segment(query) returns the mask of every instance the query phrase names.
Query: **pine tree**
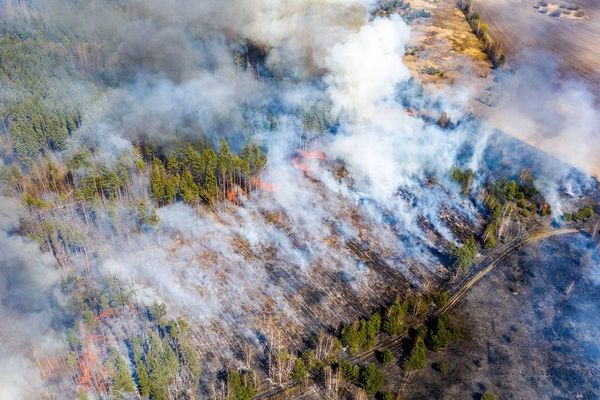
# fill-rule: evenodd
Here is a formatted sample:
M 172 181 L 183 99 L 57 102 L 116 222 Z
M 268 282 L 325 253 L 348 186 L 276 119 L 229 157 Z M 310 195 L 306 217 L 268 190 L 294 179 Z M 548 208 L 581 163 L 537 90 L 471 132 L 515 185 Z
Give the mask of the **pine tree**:
M 426 347 L 423 338 L 418 335 L 412 348 L 408 359 L 404 362 L 403 366 L 404 370 L 409 371 L 425 368 L 427 362 Z
M 212 149 L 206 149 L 204 152 L 204 157 L 206 161 L 206 171 L 205 184 L 203 190 L 203 197 L 206 203 L 210 205 L 217 199 L 218 192 L 217 169 L 217 157 L 215 153 Z
M 149 375 L 145 366 L 141 359 L 136 362 L 136 371 L 138 380 L 139 390 L 142 397 L 147 397 L 150 395 L 150 391 L 151 387 Z
M 179 185 L 179 180 L 180 180 L 178 175 L 167 175 L 164 179 L 164 187 L 163 204 L 170 204 L 174 202 L 177 194 L 177 189 Z
M 242 150 L 241 155 L 241 166 L 242 172 L 244 176 L 245 188 L 248 191 L 250 188 L 249 184 L 250 180 L 251 170 L 251 153 L 250 148 L 247 144 Z
M 131 393 L 135 392 L 135 388 L 133 380 L 129 370 L 129 368 L 123 358 L 120 355 L 116 354 L 114 356 L 114 367 L 112 373 L 111 379 L 112 385 L 112 392 L 114 397 L 120 399 L 124 398 L 125 393 Z
M 149 334 L 148 350 L 146 357 L 146 363 L 149 371 L 150 387 L 150 396 L 156 400 L 163 400 L 167 398 L 167 389 L 177 374 L 179 365 L 177 357 L 167 340 L 161 340 L 155 332 Z
M 261 152 L 260 147 L 256 144 L 255 143 L 252 147 L 252 160 L 254 173 L 258 172 L 260 170 L 266 165 L 267 159 L 265 155 Z
M 220 144 L 217 158 L 218 166 L 218 171 L 221 183 L 226 191 L 232 179 L 232 162 L 230 150 L 228 145 L 225 140 L 221 140 Z
M 148 372 L 142 358 L 143 352 L 140 342 L 139 338 L 134 338 L 132 341 L 133 352 L 136 370 L 137 381 L 140 393 L 142 397 L 148 397 L 150 393 L 150 381 Z
M 254 397 L 256 393 L 256 389 L 253 384 L 247 381 L 248 376 L 243 376 L 237 371 L 230 371 L 228 375 L 227 383 L 228 391 L 228 400 L 250 400 Z
M 164 175 L 162 163 L 158 159 L 154 159 L 153 162 L 150 186 L 152 196 L 155 201 L 160 204 L 164 196 Z
M 168 173 L 172 175 L 178 175 L 179 173 L 179 164 L 175 155 L 172 154 L 167 157 L 166 164 L 166 168 Z
M 375 364 L 372 363 L 362 370 L 361 377 L 361 385 L 370 396 L 376 395 L 374 394 L 380 389 L 384 382 L 384 376 L 382 372 L 380 372 Z
M 199 195 L 199 189 L 194 180 L 190 170 L 186 168 L 183 173 L 181 179 L 180 187 L 180 191 L 181 197 L 183 201 L 190 205 L 195 203 Z
M 184 157 L 186 165 L 190 170 L 194 179 L 197 184 L 203 182 L 206 170 L 206 161 L 202 154 L 200 153 L 190 145 L 187 145 L 184 152 Z
M 295 360 L 294 369 L 293 369 L 291 377 L 296 380 L 303 379 L 306 375 L 306 366 L 304 362 L 301 358 L 299 358 Z

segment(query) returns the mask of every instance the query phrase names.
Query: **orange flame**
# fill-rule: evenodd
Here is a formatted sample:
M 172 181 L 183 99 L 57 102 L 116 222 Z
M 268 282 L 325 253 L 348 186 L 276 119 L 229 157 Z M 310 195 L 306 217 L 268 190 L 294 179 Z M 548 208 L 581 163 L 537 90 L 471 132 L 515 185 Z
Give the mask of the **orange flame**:
M 310 168 L 301 161 L 299 157 L 293 157 L 292 160 L 292 166 L 297 169 L 305 173 L 306 173 L 310 172 Z
M 299 150 L 298 153 L 305 159 L 314 159 L 323 161 L 327 158 L 325 153 L 323 151 L 317 150 L 313 151 Z
M 91 342 L 94 336 L 88 336 L 83 322 L 80 322 L 79 328 L 80 332 L 80 335 L 83 346 L 82 356 L 79 360 L 79 365 L 81 373 L 79 380 L 79 384 L 86 387 L 90 388 L 92 385 L 92 369 L 96 363 L 96 356 L 91 346 Z
M 96 360 L 95 354 L 87 347 L 83 350 L 83 354 L 79 362 L 80 369 L 82 373 L 79 379 L 79 384 L 87 387 L 91 387 L 92 383 L 92 375 L 91 370 L 95 364 Z
M 97 318 L 98 320 L 107 318 L 112 316 L 116 316 L 117 314 L 117 310 L 113 308 L 109 308 L 100 312 Z
M 252 177 L 252 184 L 258 188 L 273 193 L 277 191 L 275 187 L 272 185 L 260 180 L 258 177 L 254 177 L 253 179 Z
M 227 198 L 230 202 L 234 202 L 235 201 L 237 197 L 237 193 L 236 193 L 235 189 L 231 189 L 227 194 Z

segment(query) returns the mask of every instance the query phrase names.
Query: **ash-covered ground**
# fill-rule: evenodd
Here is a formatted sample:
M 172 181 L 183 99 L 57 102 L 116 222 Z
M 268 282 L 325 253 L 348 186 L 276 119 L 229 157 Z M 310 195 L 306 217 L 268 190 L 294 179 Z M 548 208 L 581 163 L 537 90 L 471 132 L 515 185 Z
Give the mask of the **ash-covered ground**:
M 600 322 L 597 315 L 600 304 L 599 278 L 600 256 L 597 246 L 588 235 L 575 235 L 549 239 L 527 248 L 505 261 L 468 294 L 456 313 L 456 320 L 460 322 L 464 336 L 444 352 L 432 355 L 425 370 L 413 374 L 403 393 L 407 399 L 445 398 L 478 399 L 486 391 L 492 392 L 502 399 L 598 399 L 600 395 L 600 350 L 597 339 L 600 334 Z M 446 362 L 450 369 L 446 376 L 431 367 L 438 362 Z

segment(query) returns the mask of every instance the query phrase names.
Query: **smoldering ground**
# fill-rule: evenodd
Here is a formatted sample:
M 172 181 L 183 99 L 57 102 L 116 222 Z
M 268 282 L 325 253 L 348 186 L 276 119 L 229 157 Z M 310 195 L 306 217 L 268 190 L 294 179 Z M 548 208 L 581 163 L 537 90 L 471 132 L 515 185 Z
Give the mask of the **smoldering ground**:
M 406 385 L 406 395 L 414 398 L 443 397 L 456 398 L 478 396 L 487 391 L 495 393 L 499 397 L 536 398 L 597 398 L 600 394 L 600 384 L 597 372 L 600 355 L 598 337 L 599 324 L 596 317 L 599 299 L 597 282 L 593 274 L 598 268 L 598 249 L 588 235 L 569 235 L 549 239 L 523 250 L 504 261 L 494 274 L 488 276 L 467 295 L 465 301 L 457 310 L 457 321 L 461 321 L 464 337 L 449 347 L 447 351 L 432 355 L 429 366 L 444 362 L 449 366 L 449 373 L 445 375 L 428 366 Z

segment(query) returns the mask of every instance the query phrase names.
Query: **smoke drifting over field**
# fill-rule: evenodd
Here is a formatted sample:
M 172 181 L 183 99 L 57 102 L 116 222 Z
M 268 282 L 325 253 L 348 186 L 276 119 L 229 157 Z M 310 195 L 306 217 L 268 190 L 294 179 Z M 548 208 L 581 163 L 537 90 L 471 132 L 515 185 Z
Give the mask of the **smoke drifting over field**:
M 596 132 L 600 123 L 600 113 L 595 96 L 583 82 L 561 76 L 555 61 L 551 56 L 539 53 L 534 63 L 527 63 L 517 67 L 515 73 L 505 77 L 498 96 L 498 103 L 491 111 L 489 122 L 496 127 L 595 176 L 599 176 L 600 168 L 597 155 L 600 151 L 600 138 Z M 558 175 L 564 173 L 557 170 Z
M 14 399 L 34 397 L 43 391 L 43 380 L 29 355 L 43 356 L 59 348 L 59 340 L 55 337 L 51 326 L 55 317 L 60 314 L 60 307 L 57 302 L 56 293 L 59 277 L 50 254 L 42 254 L 36 243 L 18 235 L 19 217 L 24 213 L 20 205 L 15 199 L 0 197 L 1 206 L 0 213 L 0 319 L 2 323 L 0 330 L 0 399 Z
M 211 363 L 206 372 L 235 363 L 243 343 L 275 348 L 272 331 L 278 330 L 280 341 L 298 346 L 307 334 L 329 329 L 366 313 L 368 306 L 381 304 L 383 292 L 391 298 L 439 277 L 446 266 L 438 248 L 464 239 L 464 231 L 481 229 L 481 205 L 462 197 L 459 185 L 449 180 L 449 171 L 454 165 L 476 169 L 483 165 L 488 134 L 462 110 L 463 99 L 448 92 L 426 97 L 402 61 L 411 30 L 399 16 L 368 19 L 374 1 L 310 0 L 286 1 L 132 0 L 106 1 L 60 0 L 0 0 L 5 23 L 27 32 L 38 29 L 49 36 L 67 33 L 78 41 L 76 48 L 64 47 L 66 66 L 51 71 L 52 90 L 76 103 L 83 111 L 83 124 L 58 157 L 68 157 L 88 147 L 96 159 L 113 166 L 117 160 L 133 164 L 135 147 L 148 143 L 168 154 L 181 139 L 206 140 L 216 143 L 224 137 L 237 150 L 248 140 L 262 145 L 269 157 L 256 193 L 239 193 L 232 204 L 193 208 L 180 202 L 157 210 L 160 221 L 156 229 L 141 229 L 126 210 L 127 200 L 95 209 L 92 224 L 75 211 L 68 216 L 85 227 L 85 277 L 116 277 L 134 290 L 135 300 L 145 305 L 164 301 L 173 315 L 184 315 L 194 323 L 195 344 Z M 10 199 L 1 199 L 0 238 L 0 317 L 14 322 L 1 330 L 1 351 L 9 355 L 0 368 L 0 388 L 10 388 L 0 398 L 27 398 L 29 387 L 43 384 L 23 370 L 30 367 L 28 348 L 34 342 L 47 341 L 55 317 L 53 292 L 60 278 L 48 254 L 40 254 L 35 245 L 13 232 L 19 225 Z M 148 170 L 137 172 L 126 195 L 148 199 Z M 102 331 L 113 347 L 124 335 L 116 328 Z M 73 273 L 83 273 L 80 248 L 73 252 Z M 115 208 L 122 219 L 109 222 Z M 29 337 L 19 334 L 25 323 Z M 3 373 L 3 369 L 19 375 L 19 379 Z M 69 205 L 55 211 L 69 213 Z M 76 174 L 86 175 L 84 166 Z M 483 182 L 476 179 L 473 190 Z M 438 124 L 442 115 L 449 120 Z

